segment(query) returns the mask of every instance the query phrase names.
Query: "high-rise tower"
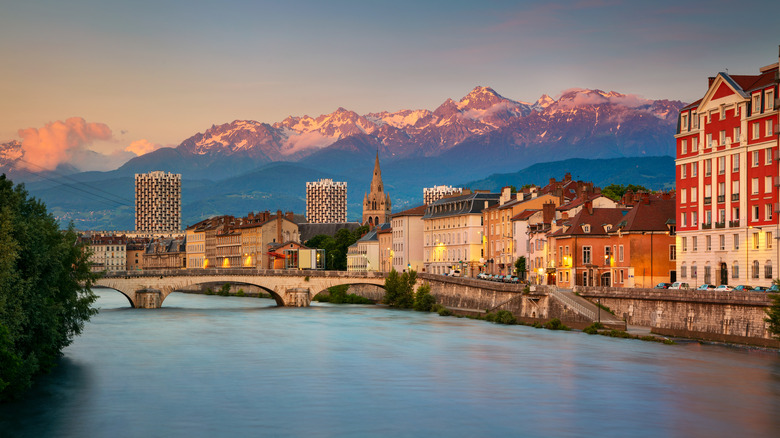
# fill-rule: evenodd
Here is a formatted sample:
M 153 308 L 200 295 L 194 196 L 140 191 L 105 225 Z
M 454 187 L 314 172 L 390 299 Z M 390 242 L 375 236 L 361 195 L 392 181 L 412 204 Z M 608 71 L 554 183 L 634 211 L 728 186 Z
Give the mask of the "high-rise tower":
M 369 193 L 364 195 L 362 223 L 374 227 L 380 224 L 390 222 L 391 203 L 389 195 L 385 194 L 382 180 L 378 154 L 377 152 L 375 163 L 373 176 Z
M 309 223 L 343 223 L 347 222 L 347 182 L 335 182 L 331 179 L 320 179 L 318 182 L 306 182 L 306 217 Z
M 162 233 L 180 231 L 181 227 L 181 174 L 166 173 L 162 171 L 154 171 L 147 174 L 135 174 L 135 221 L 136 231 L 155 233 Z

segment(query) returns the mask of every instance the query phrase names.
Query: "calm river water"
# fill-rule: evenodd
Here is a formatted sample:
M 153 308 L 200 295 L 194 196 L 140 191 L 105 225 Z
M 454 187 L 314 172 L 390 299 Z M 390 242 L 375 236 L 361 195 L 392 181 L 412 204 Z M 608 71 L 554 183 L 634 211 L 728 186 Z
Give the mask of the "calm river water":
M 159 310 L 128 309 L 127 300 L 117 292 L 98 289 L 100 312 L 66 351 L 61 366 L 43 378 L 26 400 L 0 406 L 0 437 L 388 437 L 599 436 L 603 437 L 780 436 L 780 355 L 776 352 L 687 343 L 674 346 L 585 335 L 580 332 L 557 332 L 368 306 L 313 305 L 309 308 L 277 308 L 267 299 L 171 294 Z

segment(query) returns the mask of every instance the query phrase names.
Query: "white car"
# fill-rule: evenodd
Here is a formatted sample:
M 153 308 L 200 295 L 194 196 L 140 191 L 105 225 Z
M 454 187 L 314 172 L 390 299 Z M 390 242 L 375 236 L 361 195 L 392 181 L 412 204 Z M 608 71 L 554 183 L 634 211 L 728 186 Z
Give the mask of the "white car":
M 717 285 L 714 290 L 717 291 L 733 291 L 734 288 L 732 286 L 726 285 Z
M 690 287 L 688 283 L 680 282 L 675 282 L 668 288 L 671 289 L 690 289 Z

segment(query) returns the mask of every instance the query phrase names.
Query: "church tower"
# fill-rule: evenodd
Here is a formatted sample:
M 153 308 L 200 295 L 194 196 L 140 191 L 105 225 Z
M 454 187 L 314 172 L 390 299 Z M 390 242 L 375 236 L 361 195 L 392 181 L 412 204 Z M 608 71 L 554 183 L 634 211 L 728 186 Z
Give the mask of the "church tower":
M 379 162 L 378 151 L 377 153 L 375 163 L 373 176 L 369 193 L 365 194 L 363 204 L 363 211 L 362 224 L 368 224 L 371 229 L 380 224 L 390 222 L 391 203 L 389 195 L 385 194 L 381 176 L 381 172 Z

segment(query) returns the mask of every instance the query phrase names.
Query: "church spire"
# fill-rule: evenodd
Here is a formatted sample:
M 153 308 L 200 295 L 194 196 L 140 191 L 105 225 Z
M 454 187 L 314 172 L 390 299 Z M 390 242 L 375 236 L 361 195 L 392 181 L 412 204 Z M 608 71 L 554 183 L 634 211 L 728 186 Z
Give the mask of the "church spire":
M 383 223 L 389 222 L 391 208 L 389 195 L 385 194 L 381 174 L 381 170 L 379 162 L 379 154 L 377 149 L 372 180 L 369 193 L 364 197 L 363 210 L 363 224 L 368 224 L 373 227 Z

